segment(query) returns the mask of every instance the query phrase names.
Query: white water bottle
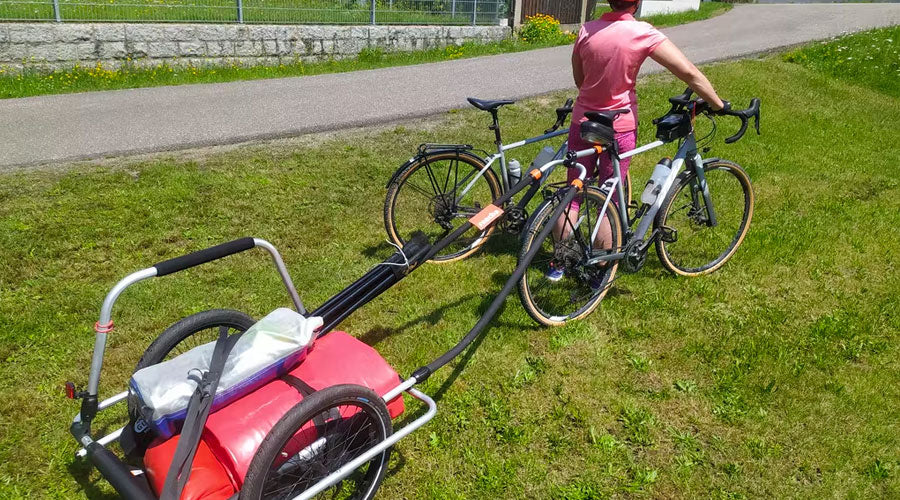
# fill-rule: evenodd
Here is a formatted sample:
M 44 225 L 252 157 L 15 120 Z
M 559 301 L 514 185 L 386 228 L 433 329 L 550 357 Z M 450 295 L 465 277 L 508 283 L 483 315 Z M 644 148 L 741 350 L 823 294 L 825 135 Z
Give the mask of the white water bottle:
M 671 160 L 668 158 L 662 158 L 656 166 L 651 177 L 642 193 L 641 198 L 642 203 L 648 205 L 653 205 L 662 189 L 662 185 L 668 176 L 671 170 Z
M 549 146 L 545 146 L 540 152 L 531 164 L 531 168 L 539 168 L 552 160 L 555 155 L 555 150 Z
M 521 177 L 521 166 L 519 160 L 512 159 L 508 162 L 507 167 L 510 187 L 518 183 Z

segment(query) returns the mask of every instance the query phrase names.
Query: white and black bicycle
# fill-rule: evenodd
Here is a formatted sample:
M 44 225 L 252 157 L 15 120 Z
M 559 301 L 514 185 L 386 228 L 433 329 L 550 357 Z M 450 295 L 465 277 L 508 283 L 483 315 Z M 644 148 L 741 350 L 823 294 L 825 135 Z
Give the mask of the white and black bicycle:
M 477 151 L 471 144 L 421 144 L 415 155 L 397 169 L 387 184 L 387 193 L 384 205 L 384 223 L 389 239 L 398 246 L 403 246 L 413 233 L 422 232 L 434 241 L 446 236 L 472 216 L 510 191 L 521 179 L 523 171 L 541 167 L 555 160 L 561 160 L 568 150 L 566 140 L 555 146 L 545 146 L 527 169 L 516 160 L 508 158 L 509 151 L 525 146 L 555 139 L 568 134 L 568 127 L 563 127 L 572 109 L 573 99 L 567 100 L 563 106 L 556 109 L 557 121 L 541 135 L 510 143 L 504 145 L 498 113 L 501 107 L 512 104 L 513 100 L 485 100 L 469 98 L 468 102 L 478 109 L 490 113 L 492 120 L 489 129 L 494 132 L 496 152 Z M 543 178 L 541 184 L 525 191 L 518 201 L 509 200 L 502 206 L 507 212 L 498 223 L 484 230 L 472 228 L 434 257 L 433 261 L 446 263 L 461 260 L 475 253 L 499 229 L 504 232 L 517 235 L 522 234 L 528 219 L 528 205 L 552 173 L 552 167 Z M 624 180 L 626 199 L 630 199 L 628 177 Z

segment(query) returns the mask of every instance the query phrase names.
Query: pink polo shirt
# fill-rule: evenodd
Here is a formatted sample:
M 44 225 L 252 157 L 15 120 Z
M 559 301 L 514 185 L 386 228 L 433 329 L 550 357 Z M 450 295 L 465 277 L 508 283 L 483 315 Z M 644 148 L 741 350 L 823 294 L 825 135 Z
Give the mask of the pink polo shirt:
M 581 29 L 573 49 L 580 57 L 585 76 L 573 112 L 573 123 L 584 121 L 584 112 L 630 108 L 632 113 L 619 115 L 614 123 L 614 128 L 618 133 L 637 129 L 637 104 L 635 85 L 638 72 L 644 61 L 657 46 L 668 38 L 648 23 L 635 20 L 632 15 L 624 12 L 608 12 L 598 19 L 584 24 Z

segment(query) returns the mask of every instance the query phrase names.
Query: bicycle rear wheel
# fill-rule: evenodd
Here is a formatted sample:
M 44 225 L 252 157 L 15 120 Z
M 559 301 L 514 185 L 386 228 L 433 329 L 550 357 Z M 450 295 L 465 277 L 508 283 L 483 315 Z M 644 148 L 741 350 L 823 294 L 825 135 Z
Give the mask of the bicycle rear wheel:
M 722 160 L 705 164 L 704 172 L 716 221 L 715 226 L 711 225 L 700 182 L 695 172 L 691 171 L 679 179 L 656 215 L 655 226 L 664 228 L 664 237 L 656 242 L 656 252 L 663 266 L 673 273 L 684 276 L 697 276 L 712 273 L 725 264 L 734 254 L 746 235 L 752 218 L 754 197 L 749 177 L 737 163 Z
M 519 255 L 520 264 L 531 248 L 536 246 L 540 248 L 519 283 L 518 290 L 520 299 L 527 312 L 535 321 L 548 326 L 559 326 L 569 321 L 583 318 L 595 310 L 613 282 L 619 261 L 602 262 L 593 264 L 588 262 L 591 258 L 621 249 L 624 230 L 618 212 L 611 202 L 608 208 L 607 215 L 611 232 L 611 241 L 606 242 L 607 249 L 593 249 L 592 234 L 598 222 L 598 217 L 607 197 L 603 192 L 594 187 L 586 187 L 581 195 L 581 206 L 577 212 L 571 212 L 572 206 L 564 211 L 560 222 L 551 216 L 560 200 L 554 196 L 541 204 L 526 231 Z M 560 238 L 552 234 L 542 241 L 535 240 L 547 224 L 562 224 L 562 230 L 555 231 Z M 564 270 L 561 277 L 552 276 L 551 267 Z
M 487 169 L 481 177 L 476 177 L 485 165 L 480 158 L 470 154 L 446 151 L 426 155 L 406 167 L 390 184 L 384 206 L 384 224 L 390 240 L 401 247 L 417 231 L 423 231 L 433 244 L 450 233 L 501 195 L 502 191 L 499 181 L 492 169 Z M 434 257 L 433 261 L 450 262 L 463 259 L 478 250 L 496 228 L 492 226 L 482 231 L 473 227 Z M 473 181 L 471 188 L 463 193 Z

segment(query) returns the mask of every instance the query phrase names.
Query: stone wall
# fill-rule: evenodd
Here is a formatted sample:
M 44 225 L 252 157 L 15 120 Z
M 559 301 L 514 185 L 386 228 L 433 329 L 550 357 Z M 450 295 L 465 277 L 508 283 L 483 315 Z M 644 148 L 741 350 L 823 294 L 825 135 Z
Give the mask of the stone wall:
M 192 64 L 267 64 L 299 60 L 306 62 L 323 59 L 353 57 L 365 48 L 380 48 L 386 51 L 408 51 L 434 48 L 471 41 L 482 42 L 501 40 L 511 35 L 510 28 L 501 26 L 331 26 L 285 25 L 141 24 L 0 23 L 0 67 L 20 70 L 23 66 L 70 67 L 76 64 L 93 65 L 98 62 L 114 67 L 126 62 L 149 66 L 163 63 Z

